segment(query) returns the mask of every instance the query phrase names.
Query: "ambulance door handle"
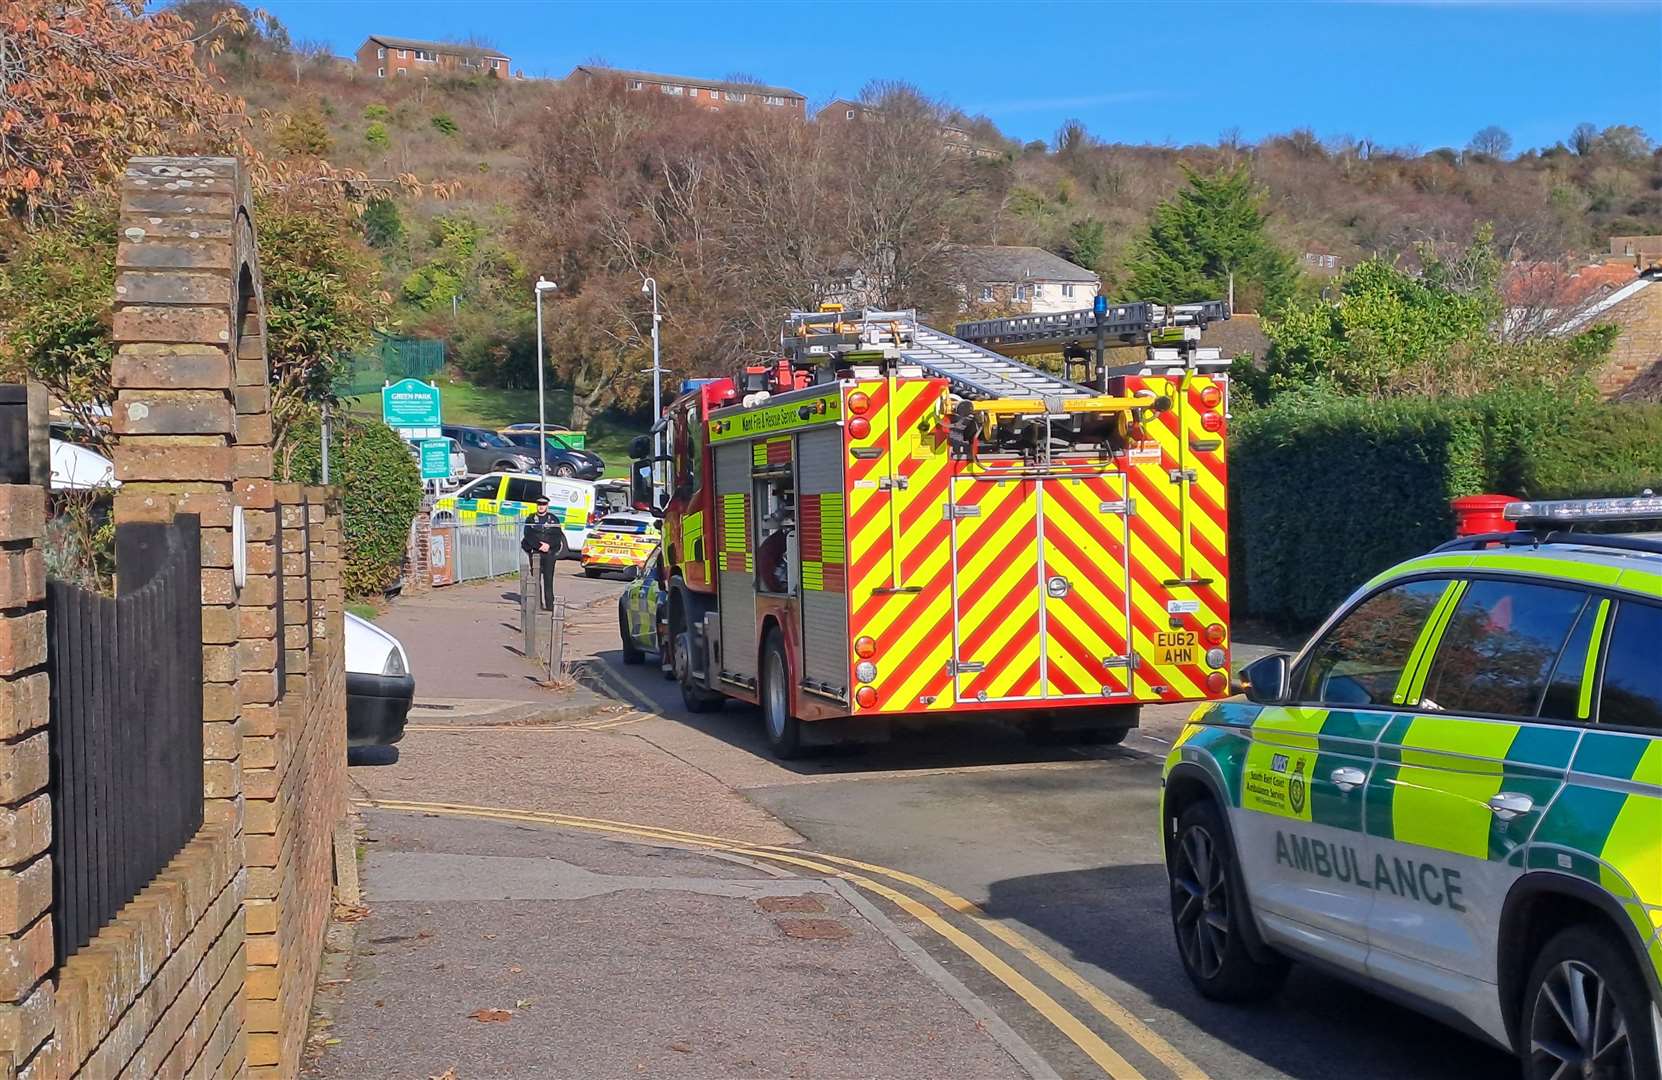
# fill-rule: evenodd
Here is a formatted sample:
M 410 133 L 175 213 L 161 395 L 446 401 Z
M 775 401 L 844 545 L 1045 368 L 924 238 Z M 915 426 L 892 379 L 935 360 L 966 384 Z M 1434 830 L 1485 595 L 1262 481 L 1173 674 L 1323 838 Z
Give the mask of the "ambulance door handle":
M 1347 766 L 1334 769 L 1330 775 L 1331 781 L 1340 792 L 1347 793 L 1362 785 L 1365 781 L 1366 777 L 1364 772 L 1357 768 Z
M 1532 798 L 1523 794 L 1508 792 L 1500 792 L 1490 798 L 1487 805 L 1496 818 L 1501 821 L 1509 821 L 1532 810 L 1534 805 Z

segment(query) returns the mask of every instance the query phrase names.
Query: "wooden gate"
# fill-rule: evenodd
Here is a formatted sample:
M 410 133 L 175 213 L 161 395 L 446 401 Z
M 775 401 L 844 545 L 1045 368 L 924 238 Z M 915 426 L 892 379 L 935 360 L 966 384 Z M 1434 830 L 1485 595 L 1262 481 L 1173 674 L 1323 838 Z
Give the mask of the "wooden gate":
M 197 516 L 181 514 L 170 524 L 128 523 L 117 529 L 118 596 L 109 598 L 54 579 L 47 587 L 50 729 L 55 945 L 59 964 L 83 946 L 166 866 L 196 832 L 203 822 L 202 657 L 200 536 Z

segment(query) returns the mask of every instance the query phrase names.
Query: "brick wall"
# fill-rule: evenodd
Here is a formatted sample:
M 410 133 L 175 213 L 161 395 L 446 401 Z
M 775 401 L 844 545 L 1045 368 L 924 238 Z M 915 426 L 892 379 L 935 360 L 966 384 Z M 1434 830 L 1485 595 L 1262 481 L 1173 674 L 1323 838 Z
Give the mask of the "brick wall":
M 264 316 L 246 176 L 232 158 L 134 159 L 123 177 L 114 323 L 117 354 L 113 364 L 117 522 L 168 521 L 178 512 L 200 515 L 202 562 L 204 825 L 161 874 L 62 966 L 53 970 L 47 739 L 49 725 L 43 567 L 37 544 L 43 525 L 44 489 L 0 486 L 0 1080 L 119 1076 L 294 1077 L 333 896 L 332 840 L 345 809 L 345 705 L 340 510 L 335 490 L 274 484 Z M 236 569 L 239 526 L 246 571 L 239 585 Z
M 1662 364 L 1662 280 L 1653 283 L 1601 314 L 1597 322 L 1617 324 L 1622 330 L 1608 358 L 1597 374 L 1597 385 L 1605 396 L 1617 395 L 1635 381 Z
M 252 1076 L 292 1076 L 296 1071 L 331 905 L 333 833 L 345 810 L 345 701 L 343 599 L 340 575 L 340 514 L 332 488 L 275 485 L 279 543 L 277 567 L 282 576 L 283 695 L 276 707 L 275 731 L 249 760 L 247 847 L 251 881 L 249 904 L 249 1061 Z
M 54 988 L 48 976 L 53 962 L 52 868 L 48 849 L 51 833 L 46 726 L 49 712 L 43 601 L 45 593 L 44 563 L 38 545 L 44 523 L 45 491 L 36 485 L 0 485 L 0 1077 L 47 1075 L 55 1066 L 59 1046 L 53 1038 Z

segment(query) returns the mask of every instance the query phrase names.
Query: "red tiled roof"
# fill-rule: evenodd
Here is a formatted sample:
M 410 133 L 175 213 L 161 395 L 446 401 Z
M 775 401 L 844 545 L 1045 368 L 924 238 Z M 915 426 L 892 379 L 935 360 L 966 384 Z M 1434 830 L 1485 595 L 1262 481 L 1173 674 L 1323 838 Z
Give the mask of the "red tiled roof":
M 1502 277 L 1501 290 L 1506 303 L 1511 306 L 1536 305 L 1557 308 L 1572 307 L 1599 297 L 1620 288 L 1638 276 L 1636 266 L 1623 262 L 1608 262 L 1567 269 L 1559 263 L 1513 263 Z

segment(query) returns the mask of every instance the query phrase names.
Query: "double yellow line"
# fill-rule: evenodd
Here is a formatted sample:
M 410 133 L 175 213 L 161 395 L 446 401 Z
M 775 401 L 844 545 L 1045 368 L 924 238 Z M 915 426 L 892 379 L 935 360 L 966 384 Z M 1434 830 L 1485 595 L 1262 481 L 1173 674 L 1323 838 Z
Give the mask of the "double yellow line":
M 971 926 L 1003 943 L 1087 1004 L 1103 1020 L 1132 1041 L 1179 1080 L 1205 1080 L 1206 1074 L 1173 1046 L 1108 995 L 1021 934 L 987 915 L 977 904 L 945 888 L 914 875 L 853 859 L 772 845 L 761 845 L 678 830 L 547 812 L 458 804 L 359 799 L 358 805 L 383 810 L 534 823 L 622 835 L 703 848 L 793 866 L 845 880 L 891 902 L 968 957 L 1019 996 L 1114 1080 L 1145 1080 L 1144 1075 L 1077 1016 L 979 940 L 947 920 L 938 910 L 875 878 L 885 878 L 923 892 L 969 922 Z

